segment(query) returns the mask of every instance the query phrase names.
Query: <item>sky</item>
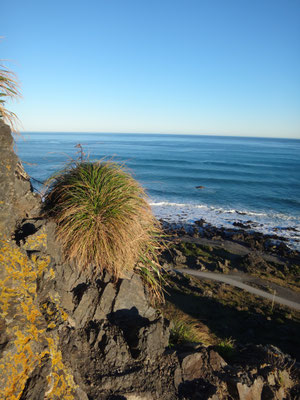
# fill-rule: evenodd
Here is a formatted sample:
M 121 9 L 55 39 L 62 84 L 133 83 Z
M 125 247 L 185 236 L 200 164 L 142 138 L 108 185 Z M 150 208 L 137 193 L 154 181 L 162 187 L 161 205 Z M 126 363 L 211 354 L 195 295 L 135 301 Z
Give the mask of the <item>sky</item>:
M 5 63 L 16 72 L 20 81 L 23 98 L 17 103 L 6 106 L 17 113 L 25 131 L 171 133 L 300 138 L 300 0 L 88 0 L 82 1 L 70 0 L 10 0 L 1 4 L 0 36 L 4 37 L 0 43 L 0 59 L 10 60 Z

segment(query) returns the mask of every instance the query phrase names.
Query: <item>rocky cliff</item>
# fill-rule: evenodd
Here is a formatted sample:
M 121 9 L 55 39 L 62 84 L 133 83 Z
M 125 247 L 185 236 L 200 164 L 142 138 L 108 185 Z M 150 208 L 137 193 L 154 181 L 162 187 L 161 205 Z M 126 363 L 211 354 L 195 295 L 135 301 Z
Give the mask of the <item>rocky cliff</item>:
M 30 218 L 36 216 L 39 199 L 32 192 L 30 182 L 24 169 L 13 149 L 14 141 L 9 127 L 3 123 L 0 118 L 0 148 L 1 152 L 0 165 L 0 204 L 1 208 L 0 219 L 0 231 L 2 235 L 9 236 L 14 230 L 16 225 L 26 218 Z
M 0 313 L 0 399 L 17 399 L 28 400 L 57 399 L 99 400 L 114 399 L 136 400 L 159 399 L 270 399 L 297 398 L 299 376 L 293 360 L 272 346 L 247 346 L 240 351 L 240 358 L 235 365 L 228 365 L 212 348 L 199 345 L 173 349 L 169 347 L 169 322 L 150 305 L 148 293 L 139 277 L 132 273 L 115 283 L 106 273 L 90 278 L 78 269 L 76 264 L 63 262 L 59 245 L 55 239 L 55 224 L 42 219 L 39 214 L 40 199 L 32 193 L 30 182 L 13 150 L 13 140 L 8 127 L 0 122 L 0 179 L 1 183 L 0 198 L 0 276 L 1 284 Z

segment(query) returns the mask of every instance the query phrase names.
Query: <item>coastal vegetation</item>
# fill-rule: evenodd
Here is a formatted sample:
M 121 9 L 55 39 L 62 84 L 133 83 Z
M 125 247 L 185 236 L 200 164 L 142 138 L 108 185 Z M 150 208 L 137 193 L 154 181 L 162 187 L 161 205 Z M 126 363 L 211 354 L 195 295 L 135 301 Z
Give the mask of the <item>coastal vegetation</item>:
M 221 340 L 219 344 L 216 347 L 216 348 L 218 352 L 226 361 L 230 361 L 233 357 L 235 353 L 235 341 L 231 338 L 226 338 L 222 340 Z
M 18 133 L 17 124 L 18 126 L 18 119 L 17 115 L 13 112 L 7 109 L 6 104 L 7 100 L 15 100 L 21 97 L 19 89 L 19 84 L 16 75 L 5 66 L 0 59 L 0 117 L 5 123 L 9 125 L 14 133 Z
M 172 323 L 170 331 L 170 339 L 169 346 L 172 347 L 178 345 L 180 345 L 191 342 L 195 342 L 198 340 L 193 332 L 192 325 L 191 323 L 185 323 L 184 321 L 180 320 L 176 320 L 172 321 Z
M 108 271 L 116 280 L 126 272 L 135 268 L 150 287 L 152 295 L 156 298 L 162 298 L 162 281 L 161 268 L 157 260 L 157 256 L 161 248 L 160 242 L 162 231 L 150 208 L 144 190 L 125 168 L 112 161 L 106 161 L 92 162 L 84 160 L 73 162 L 49 180 L 45 196 L 44 209 L 45 215 L 53 219 L 57 224 L 57 237 L 62 245 L 64 257 L 67 261 L 75 260 L 79 268 L 86 270 Z

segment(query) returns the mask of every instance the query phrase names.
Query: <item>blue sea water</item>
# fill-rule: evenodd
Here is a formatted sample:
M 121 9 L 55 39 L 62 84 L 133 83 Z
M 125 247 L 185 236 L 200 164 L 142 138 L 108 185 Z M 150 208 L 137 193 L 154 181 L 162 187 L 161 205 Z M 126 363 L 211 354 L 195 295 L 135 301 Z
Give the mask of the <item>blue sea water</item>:
M 299 247 L 300 233 L 300 140 L 186 135 L 86 133 L 58 133 L 26 133 L 24 139 L 18 141 L 16 150 L 22 160 L 26 162 L 24 167 L 32 178 L 43 181 L 58 170 L 71 158 L 77 158 L 75 145 L 80 143 L 91 159 L 96 160 L 107 157 L 126 164 L 137 179 L 147 190 L 154 214 L 167 220 L 177 222 L 190 222 L 202 218 L 217 226 L 231 226 L 234 221 L 251 221 L 253 229 L 266 233 L 277 233 L 290 239 L 291 243 Z M 33 180 L 33 185 L 39 189 L 39 184 Z M 205 186 L 198 190 L 196 186 Z

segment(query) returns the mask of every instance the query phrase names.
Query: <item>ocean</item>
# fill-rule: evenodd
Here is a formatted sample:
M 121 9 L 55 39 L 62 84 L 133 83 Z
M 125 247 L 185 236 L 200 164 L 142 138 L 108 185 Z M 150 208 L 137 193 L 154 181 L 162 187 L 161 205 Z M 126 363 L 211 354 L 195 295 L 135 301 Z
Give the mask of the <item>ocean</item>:
M 149 197 L 149 201 L 156 216 L 170 222 L 190 223 L 201 218 L 216 226 L 232 227 L 233 222 L 240 222 L 250 224 L 253 230 L 265 233 L 275 233 L 288 239 L 292 247 L 300 248 L 300 140 L 189 135 L 84 133 L 34 133 L 23 134 L 23 138 L 17 141 L 16 150 L 33 182 L 35 189 L 42 191 L 41 185 L 36 181 L 43 181 L 63 167 L 64 163 L 78 157 L 76 145 L 80 143 L 90 160 L 108 159 L 113 158 L 116 162 L 125 163 L 137 180 L 145 187 Z

